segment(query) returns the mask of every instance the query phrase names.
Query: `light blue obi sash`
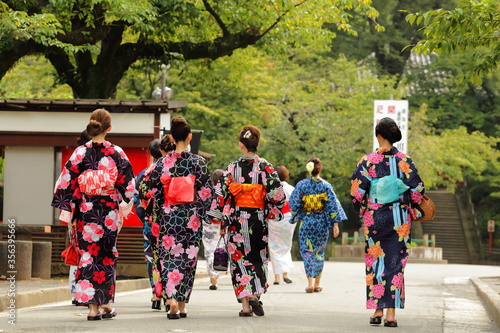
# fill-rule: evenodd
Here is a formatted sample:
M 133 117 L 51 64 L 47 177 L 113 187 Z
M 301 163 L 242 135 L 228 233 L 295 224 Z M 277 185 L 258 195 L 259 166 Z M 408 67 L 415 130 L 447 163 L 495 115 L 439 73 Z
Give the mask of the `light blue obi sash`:
M 393 175 L 389 175 L 381 178 L 374 178 L 372 179 L 369 193 L 369 197 L 377 200 L 377 203 L 384 204 L 395 202 L 402 198 L 404 193 L 411 187 L 404 184 L 402 180 Z

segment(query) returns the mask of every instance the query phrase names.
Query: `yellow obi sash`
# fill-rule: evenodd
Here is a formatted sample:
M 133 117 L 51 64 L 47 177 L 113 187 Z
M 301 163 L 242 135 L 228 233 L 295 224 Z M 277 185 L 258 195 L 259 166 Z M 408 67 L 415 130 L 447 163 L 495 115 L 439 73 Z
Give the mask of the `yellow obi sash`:
M 229 190 L 235 197 L 235 205 L 241 207 L 253 208 L 257 208 L 264 209 L 264 198 L 266 194 L 265 190 L 265 186 L 261 184 L 249 184 L 233 182 L 229 186 Z
M 307 195 L 302 198 L 303 206 L 303 211 L 306 212 L 320 212 L 320 213 L 324 211 L 324 204 L 328 199 L 327 193 L 325 191 L 324 193 Z

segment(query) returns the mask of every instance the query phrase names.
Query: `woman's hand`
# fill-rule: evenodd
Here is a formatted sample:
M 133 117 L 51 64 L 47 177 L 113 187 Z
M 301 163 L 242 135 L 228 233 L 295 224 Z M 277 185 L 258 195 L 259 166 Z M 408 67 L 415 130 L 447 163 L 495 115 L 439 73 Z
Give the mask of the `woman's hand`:
M 338 236 L 339 234 L 339 230 L 338 223 L 334 223 L 333 230 L 333 236 L 334 238 Z

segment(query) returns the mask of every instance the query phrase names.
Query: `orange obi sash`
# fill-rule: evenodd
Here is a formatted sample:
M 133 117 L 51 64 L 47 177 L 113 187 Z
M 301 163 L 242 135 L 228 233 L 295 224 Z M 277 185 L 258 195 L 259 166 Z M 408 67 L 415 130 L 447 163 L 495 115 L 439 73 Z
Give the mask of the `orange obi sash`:
M 253 208 L 257 208 L 264 209 L 264 198 L 266 194 L 265 190 L 265 186 L 261 184 L 248 184 L 234 182 L 229 185 L 229 190 L 235 197 L 235 202 L 236 206 L 242 207 Z

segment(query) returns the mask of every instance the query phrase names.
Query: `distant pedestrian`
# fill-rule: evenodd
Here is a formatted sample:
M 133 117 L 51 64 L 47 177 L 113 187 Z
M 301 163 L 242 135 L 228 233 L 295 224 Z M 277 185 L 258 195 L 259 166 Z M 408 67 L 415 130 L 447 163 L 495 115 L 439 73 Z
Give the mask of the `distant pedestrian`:
M 354 206 L 363 220 L 365 233 L 366 292 L 367 296 L 366 309 L 375 309 L 374 313 L 370 318 L 370 325 L 380 325 L 386 308 L 384 327 L 397 327 L 397 322 L 395 318 L 395 308 L 404 308 L 405 302 L 405 289 L 404 274 L 411 238 L 410 234 L 412 215 L 420 215 L 419 207 L 424 191 L 424 185 L 412 160 L 404 153 L 392 145 L 402 139 L 401 132 L 395 121 L 387 117 L 380 120 L 375 129 L 375 134 L 379 144 L 379 148 L 363 157 L 359 162 L 352 176 L 351 195 Z
M 329 238 L 329 231 L 333 229 L 333 237 L 337 237 L 339 233 L 338 223 L 348 219 L 332 187 L 332 185 L 320 177 L 323 166 L 319 158 L 315 157 L 311 157 L 306 166 L 311 176 L 298 182 L 290 198 L 290 206 L 293 216 L 293 222 L 299 224 L 299 232 L 298 236 L 299 240 L 300 253 L 303 259 L 308 285 L 305 293 L 321 292 L 323 288 L 320 285 L 324 264 L 325 251 Z
M 143 224 L 144 250 L 146 261 L 146 266 L 152 290 L 152 296 L 151 300 L 152 304 L 152 309 L 161 310 L 161 295 L 157 296 L 155 291 L 154 284 L 153 271 L 154 249 L 158 241 L 152 231 L 152 206 L 148 197 L 146 196 L 151 193 L 146 187 L 145 181 L 149 178 L 149 174 L 156 165 L 157 160 L 162 157 L 161 142 L 158 138 L 149 143 L 148 148 L 151 158 L 152 159 L 150 165 L 138 173 L 135 179 L 137 192 L 136 196 L 134 198 L 134 205 L 137 216 Z M 140 195 L 144 192 L 144 196 Z M 154 265 L 156 267 L 160 265 Z
M 206 266 L 210 279 L 210 283 L 209 290 L 218 290 L 217 283 L 220 272 L 213 268 L 214 258 L 214 252 L 218 244 L 220 237 L 220 221 L 212 219 L 208 216 L 206 220 L 204 220 L 203 226 L 202 237 L 204 248 L 204 254 L 206 262 Z M 212 174 L 211 181 L 214 188 L 217 186 L 221 186 L 220 181 L 223 175 L 224 170 L 220 169 L 216 169 Z M 212 192 L 212 200 L 216 195 L 214 189 Z
M 148 188 L 148 184 L 151 172 L 155 169 L 157 161 L 171 151 L 175 149 L 175 143 L 170 135 L 164 135 L 161 140 L 155 139 L 150 143 L 148 148 L 153 159 L 151 164 L 136 176 L 136 185 L 138 193 L 135 198 L 135 205 L 137 216 L 143 221 L 144 249 L 149 278 L 152 289 L 151 308 L 157 310 L 161 310 L 161 303 L 166 301 L 162 294 L 163 290 L 161 282 L 161 269 L 162 265 L 159 258 L 158 250 L 159 242 L 158 238 L 159 234 L 159 225 L 156 220 L 159 213 L 154 200 L 156 189 Z M 169 312 L 169 305 L 165 304 L 165 310 Z
M 118 232 L 121 227 L 123 219 L 127 217 L 132 207 L 135 188 L 135 183 L 132 167 L 124 151 L 119 147 L 105 140 L 106 135 L 111 129 L 111 115 L 105 109 L 96 109 L 91 115 L 87 131 L 92 140 L 77 148 L 65 165 L 57 182 L 52 205 L 69 213 L 69 222 L 75 217 L 77 235 L 81 256 L 76 275 L 76 290 L 75 297 L 77 302 L 89 305 L 89 313 L 86 320 L 99 320 L 103 318 L 113 318 L 116 314 L 116 310 L 109 305 L 114 302 L 116 275 L 116 262 L 118 255 L 116 244 Z M 99 306 L 103 311 L 99 312 Z
M 283 281 L 286 283 L 292 283 L 292 280 L 288 277 L 288 273 L 293 269 L 293 264 L 291 252 L 294 231 L 297 224 L 289 222 L 292 216 L 290 208 L 289 201 L 291 194 L 294 190 L 293 186 L 287 183 L 289 177 L 289 173 L 286 167 L 282 165 L 275 167 L 278 174 L 285 193 L 286 199 L 285 205 L 283 207 L 282 212 L 284 216 L 282 221 L 268 220 L 269 230 L 269 252 L 274 274 L 274 284 L 276 285 L 280 283 L 280 275 L 282 275 Z
M 267 161 L 256 154 L 260 139 L 260 132 L 257 127 L 249 125 L 243 127 L 239 135 L 239 147 L 242 154 L 238 160 L 229 164 L 224 173 L 220 188 L 214 189 L 219 192 L 216 201 L 218 205 L 210 212 L 214 218 L 221 220 L 221 236 L 229 233 L 228 240 L 228 246 L 231 257 L 230 269 L 234 291 L 237 299 L 242 305 L 242 309 L 239 313 L 239 317 L 249 317 L 254 313 L 258 316 L 264 316 L 264 309 L 259 297 L 267 291 L 267 267 L 269 258 L 268 247 L 268 230 L 267 219 L 282 220 L 281 209 L 285 201 L 285 195 L 278 176 L 272 165 Z

